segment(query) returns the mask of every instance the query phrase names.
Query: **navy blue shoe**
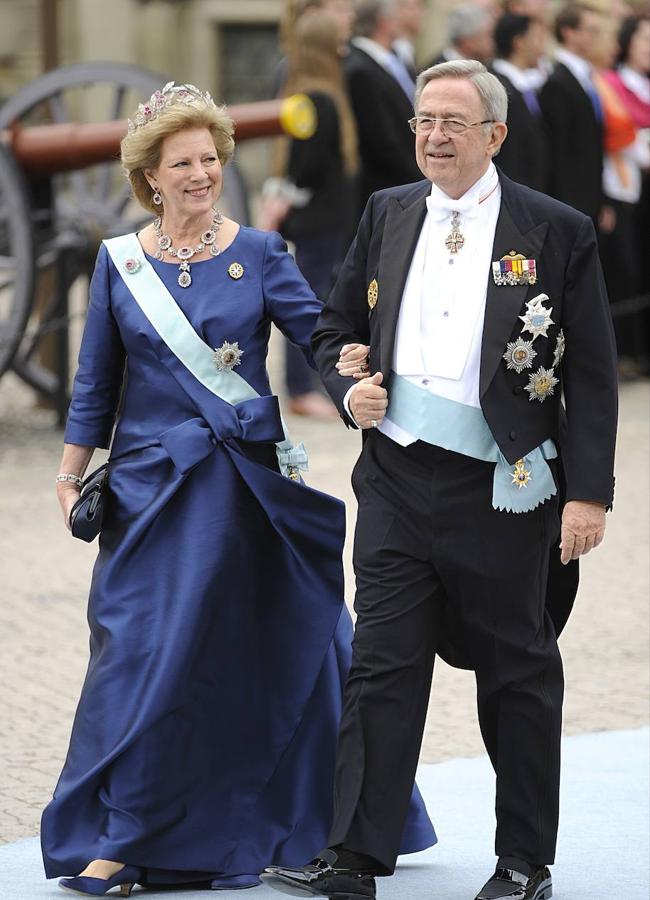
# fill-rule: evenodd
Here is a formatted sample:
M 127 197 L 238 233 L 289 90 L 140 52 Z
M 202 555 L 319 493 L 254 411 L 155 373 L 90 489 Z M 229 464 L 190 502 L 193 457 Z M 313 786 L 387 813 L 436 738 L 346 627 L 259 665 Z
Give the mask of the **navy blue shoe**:
M 216 891 L 222 891 L 243 890 L 256 887 L 263 884 L 258 874 L 239 874 L 241 875 L 221 876 L 212 880 L 211 885 L 211 890 Z
M 120 885 L 120 896 L 129 897 L 134 886 L 142 877 L 141 870 L 133 866 L 126 865 L 109 879 L 104 879 L 87 876 L 78 876 L 70 878 L 63 878 L 58 882 L 61 888 L 83 894 L 94 896 L 103 896 L 115 886 Z

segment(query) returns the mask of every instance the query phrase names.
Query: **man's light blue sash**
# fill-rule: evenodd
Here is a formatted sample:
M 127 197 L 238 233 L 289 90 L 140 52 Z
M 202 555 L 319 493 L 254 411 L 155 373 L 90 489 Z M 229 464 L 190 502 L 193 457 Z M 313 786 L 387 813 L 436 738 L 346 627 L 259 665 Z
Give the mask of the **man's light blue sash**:
M 169 348 L 198 381 L 219 398 L 232 405 L 261 396 L 240 376 L 232 370 L 216 370 L 213 351 L 196 332 L 146 257 L 136 234 L 127 234 L 103 242 L 129 290 L 154 329 Z M 302 443 L 294 447 L 289 437 L 284 421 L 281 422 L 286 439 L 276 444 L 279 466 L 283 475 L 294 474 L 297 469 L 306 471 L 308 467 L 307 453 Z M 128 259 L 129 267 L 125 265 Z
M 513 480 L 514 470 L 502 454 L 491 432 L 481 409 L 467 405 L 436 395 L 397 375 L 392 373 L 386 418 L 423 441 L 473 458 L 496 463 L 493 484 L 493 507 L 498 510 L 519 513 L 531 510 L 557 493 L 553 476 L 546 460 L 558 457 L 554 441 L 548 439 L 539 447 L 527 454 L 523 461 L 530 478 L 527 486 L 521 487 Z

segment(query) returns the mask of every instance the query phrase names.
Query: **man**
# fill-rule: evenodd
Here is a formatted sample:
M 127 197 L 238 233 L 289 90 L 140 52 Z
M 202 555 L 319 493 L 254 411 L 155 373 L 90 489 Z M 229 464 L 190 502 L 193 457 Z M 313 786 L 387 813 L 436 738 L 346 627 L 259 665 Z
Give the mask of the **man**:
M 581 213 L 499 175 L 492 162 L 506 135 L 507 96 L 500 82 L 477 61 L 457 61 L 433 67 L 419 75 L 414 124 L 417 161 L 426 181 L 374 194 L 313 337 L 316 356 L 327 389 L 348 423 L 364 429 L 363 450 L 352 477 L 359 505 L 354 551 L 357 622 L 339 741 L 333 823 L 328 847 L 309 867 L 269 869 L 268 881 L 280 890 L 304 896 L 375 898 L 374 876 L 392 874 L 419 754 L 435 653 L 449 650 L 448 636 L 476 674 L 479 717 L 483 738 L 496 773 L 497 868 L 476 900 L 549 900 L 556 838 L 563 675 L 554 624 L 545 608 L 548 572 L 561 567 L 557 539 L 561 529 L 561 561 L 569 566 L 603 540 L 606 507 L 612 503 L 616 405 L 615 348 L 592 222 Z M 342 345 L 368 343 L 370 376 L 359 382 L 337 366 Z M 554 578 L 547 591 L 558 602 L 558 585 Z
M 556 66 L 541 90 L 540 101 L 549 137 L 550 159 L 550 175 L 549 194 L 589 215 L 597 223 L 603 202 L 602 183 L 603 157 L 603 111 L 592 78 L 592 66 L 589 60 L 590 48 L 598 42 L 601 29 L 600 13 L 588 5 L 571 3 L 558 14 L 555 23 L 555 33 L 559 46 L 555 52 Z
M 537 89 L 541 83 L 541 75 L 538 65 L 544 53 L 547 34 L 546 27 L 539 21 L 529 16 L 505 13 L 496 24 L 495 39 L 497 55 L 491 67 L 508 93 L 508 139 L 501 148 L 497 163 L 500 169 L 512 179 L 540 191 L 548 191 L 549 166 L 547 140 Z
M 392 50 L 392 45 L 399 35 L 398 24 L 395 12 L 397 0 L 361 0 L 355 4 L 356 26 L 351 51 L 343 64 L 350 97 L 357 124 L 361 165 L 359 206 L 359 215 L 371 194 L 380 189 L 418 180 L 421 176 L 412 154 L 412 138 L 406 121 L 413 115 L 413 99 L 415 84 L 404 64 Z
M 487 64 L 492 58 L 494 54 L 494 40 L 493 35 L 495 22 L 495 18 L 489 10 L 477 3 L 458 6 L 452 9 L 447 19 L 447 45 L 433 61 L 432 65 L 455 59 L 474 59 L 479 60 Z
M 393 50 L 406 66 L 415 83 L 416 73 L 416 56 L 415 43 L 422 30 L 425 12 L 423 0 L 397 0 L 395 11 L 397 19 L 398 37 L 393 43 Z

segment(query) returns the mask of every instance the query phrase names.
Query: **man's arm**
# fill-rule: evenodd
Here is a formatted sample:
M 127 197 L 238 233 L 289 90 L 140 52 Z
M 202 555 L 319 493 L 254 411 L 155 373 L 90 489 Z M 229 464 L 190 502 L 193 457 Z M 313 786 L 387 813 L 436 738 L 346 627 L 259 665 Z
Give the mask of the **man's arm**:
M 347 423 L 352 424 L 343 405 L 343 400 L 349 389 L 359 383 L 352 377 L 341 377 L 336 367 L 342 346 L 346 344 L 370 344 L 369 311 L 367 300 L 367 256 L 373 222 L 374 195 L 369 200 L 361 220 L 357 233 L 339 273 L 337 280 L 318 319 L 312 339 L 312 346 L 321 377 L 332 399 Z
M 567 490 L 562 520 L 561 557 L 563 563 L 587 553 L 602 541 L 605 529 L 605 509 L 613 503 L 614 478 L 613 474 L 617 416 L 617 397 L 616 348 L 609 304 L 597 250 L 597 240 L 592 221 L 586 218 L 578 232 L 566 271 L 563 322 L 567 348 L 563 364 L 563 387 L 567 410 L 568 430 L 565 453 Z

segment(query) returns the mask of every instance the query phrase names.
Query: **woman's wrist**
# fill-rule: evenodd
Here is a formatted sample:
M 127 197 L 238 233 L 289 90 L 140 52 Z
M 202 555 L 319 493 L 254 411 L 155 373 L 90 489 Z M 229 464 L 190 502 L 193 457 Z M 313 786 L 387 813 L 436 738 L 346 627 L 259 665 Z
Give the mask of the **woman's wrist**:
M 58 473 L 55 480 L 57 485 L 73 485 L 79 488 L 83 487 L 83 480 L 80 476 L 73 473 Z

